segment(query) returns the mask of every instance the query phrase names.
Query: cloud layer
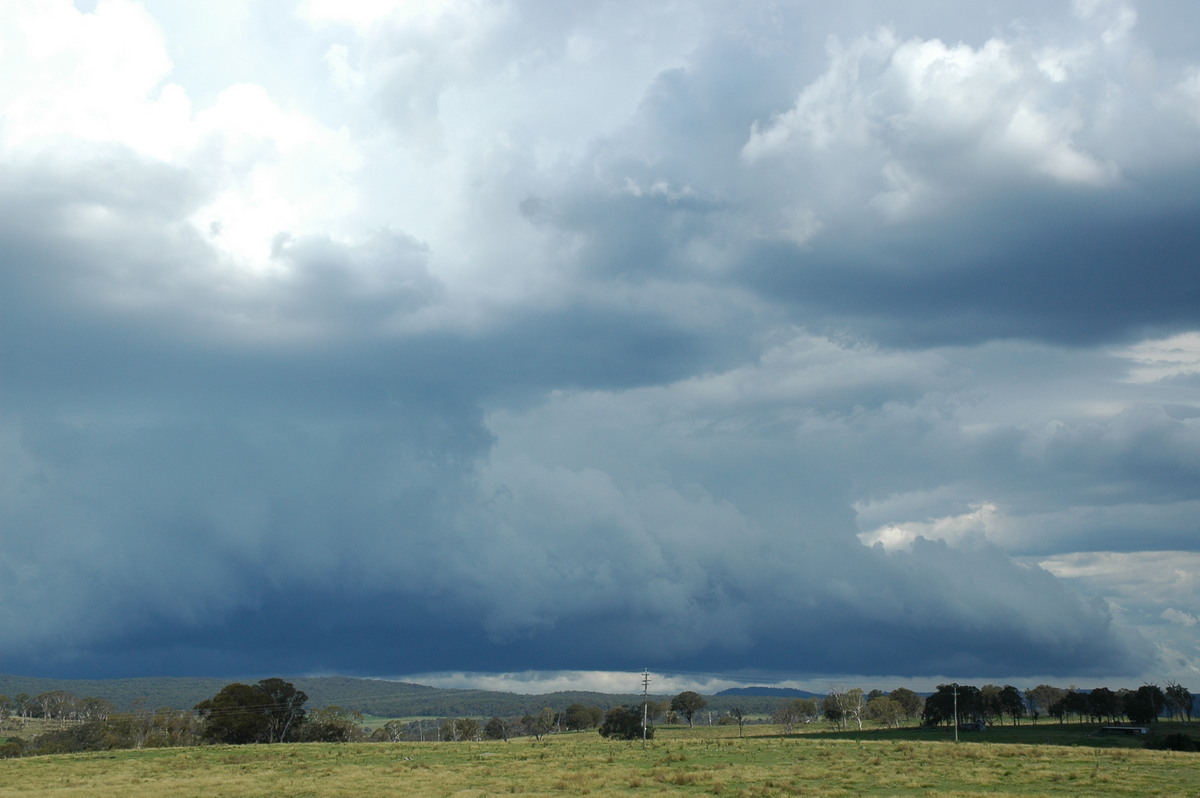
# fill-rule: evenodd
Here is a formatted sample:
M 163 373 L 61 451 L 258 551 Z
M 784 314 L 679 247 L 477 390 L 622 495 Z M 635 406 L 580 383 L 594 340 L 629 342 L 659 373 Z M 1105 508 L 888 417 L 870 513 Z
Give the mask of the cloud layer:
M 846 675 L 1194 679 L 1200 646 L 1196 591 L 1163 588 L 1155 563 L 1172 562 L 1175 586 L 1194 584 L 1200 452 L 1200 299 L 1195 266 L 1200 246 L 1200 68 L 1179 32 L 1197 21 L 1187 4 L 1028 4 L 1004 19 L 953 4 L 740 7 L 722 2 L 545 7 L 545 3 L 213 3 L 200 12 L 168 2 L 18 0 L 0 11 L 0 68 L 23 78 L 0 86 L 0 629 L 3 671 L 52 674 L 641 670 L 807 677 Z

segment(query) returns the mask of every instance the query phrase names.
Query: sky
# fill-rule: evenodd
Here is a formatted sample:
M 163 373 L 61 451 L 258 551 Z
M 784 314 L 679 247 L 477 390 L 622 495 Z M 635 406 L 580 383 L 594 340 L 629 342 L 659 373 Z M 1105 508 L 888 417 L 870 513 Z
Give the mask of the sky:
M 643 668 L 667 684 L 931 684 L 940 679 L 1120 686 L 1200 682 L 1200 11 L 1192 2 L 823 2 L 459 0 L 5 0 L 0 14 L 0 672 L 59 677 L 346 674 L 476 686 L 639 686 Z

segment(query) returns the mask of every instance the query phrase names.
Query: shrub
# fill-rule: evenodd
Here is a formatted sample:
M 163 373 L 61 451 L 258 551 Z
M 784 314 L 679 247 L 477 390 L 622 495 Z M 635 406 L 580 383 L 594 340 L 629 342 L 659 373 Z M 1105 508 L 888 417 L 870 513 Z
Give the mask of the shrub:
M 1164 735 L 1152 735 L 1143 746 L 1148 749 L 1193 752 L 1200 751 L 1200 742 L 1182 733 L 1175 732 Z
M 108 750 L 121 746 L 122 741 L 116 738 L 105 723 L 100 721 L 94 721 L 58 730 L 48 731 L 36 737 L 29 746 L 30 752 L 37 755 L 71 753 Z
M 643 718 L 643 712 L 641 706 L 631 705 L 610 709 L 605 715 L 604 721 L 599 730 L 600 736 L 626 740 L 641 739 L 643 734 L 642 722 Z M 648 725 L 645 731 L 646 739 L 653 738 L 655 729 L 652 725 Z

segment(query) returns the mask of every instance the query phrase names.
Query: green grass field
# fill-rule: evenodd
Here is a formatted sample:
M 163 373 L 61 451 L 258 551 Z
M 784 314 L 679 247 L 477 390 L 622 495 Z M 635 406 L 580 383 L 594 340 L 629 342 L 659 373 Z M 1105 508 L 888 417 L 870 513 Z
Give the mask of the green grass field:
M 301 744 L 140 750 L 0 760 L 0 796 L 81 796 L 111 798 L 145 795 L 244 798 L 255 796 L 415 796 L 581 795 L 864 796 L 1127 796 L 1200 797 L 1200 755 L 1087 745 L 1032 745 L 1012 737 L 1001 743 L 984 741 L 985 732 L 957 745 L 946 734 L 909 730 L 831 736 L 824 733 L 783 736 L 773 727 L 759 727 L 738 738 L 736 728 L 664 729 L 645 751 L 639 743 L 607 741 L 592 732 L 550 736 L 540 743 L 524 738 L 502 743 Z

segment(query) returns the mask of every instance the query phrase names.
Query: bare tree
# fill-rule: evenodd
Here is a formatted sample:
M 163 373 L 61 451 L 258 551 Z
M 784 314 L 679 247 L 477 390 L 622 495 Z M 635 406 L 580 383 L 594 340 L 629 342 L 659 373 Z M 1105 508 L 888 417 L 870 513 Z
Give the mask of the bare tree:
M 784 733 L 791 733 L 797 724 L 811 722 L 820 716 L 819 708 L 815 698 L 795 698 L 781 705 L 772 718 L 773 722 L 783 726 Z
M 1172 715 L 1190 722 L 1193 714 L 1194 696 L 1185 688 L 1178 683 L 1169 681 L 1164 691 Z
M 744 727 L 749 720 L 741 708 L 735 706 L 729 710 L 729 716 L 737 725 L 739 729 L 739 737 L 744 737 Z

